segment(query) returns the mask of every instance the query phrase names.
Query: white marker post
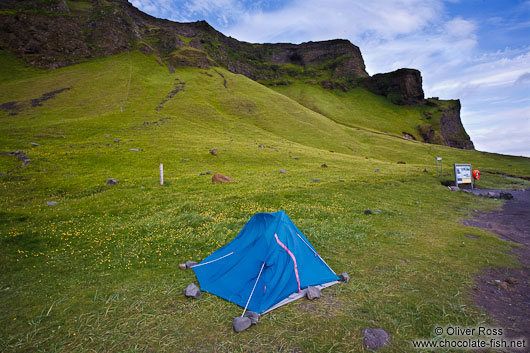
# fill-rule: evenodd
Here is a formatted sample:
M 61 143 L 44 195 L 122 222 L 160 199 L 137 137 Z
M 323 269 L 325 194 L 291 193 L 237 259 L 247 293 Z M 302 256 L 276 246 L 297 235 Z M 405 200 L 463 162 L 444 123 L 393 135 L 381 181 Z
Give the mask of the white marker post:
M 443 164 L 442 157 L 436 157 L 436 163 L 437 171 L 437 175 L 439 174 L 438 171 L 438 162 L 440 162 L 441 168 L 441 177 L 443 177 Z
M 163 165 L 161 162 L 160 167 L 160 185 L 164 185 L 164 178 L 163 169 Z

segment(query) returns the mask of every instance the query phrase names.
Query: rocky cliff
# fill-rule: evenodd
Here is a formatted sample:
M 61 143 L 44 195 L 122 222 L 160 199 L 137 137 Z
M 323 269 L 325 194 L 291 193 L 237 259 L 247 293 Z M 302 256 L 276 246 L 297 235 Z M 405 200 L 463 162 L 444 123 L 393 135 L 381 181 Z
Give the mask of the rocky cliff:
M 204 21 L 189 23 L 179 23 L 155 18 L 142 12 L 134 7 L 126 0 L 3 0 L 0 4 L 0 48 L 17 56 L 36 67 L 53 69 L 99 57 L 111 55 L 137 48 L 146 54 L 153 54 L 172 71 L 175 66 L 194 66 L 198 67 L 221 66 L 234 73 L 241 74 L 266 85 L 286 85 L 297 79 L 309 84 L 318 84 L 327 89 L 340 89 L 344 91 L 360 86 L 376 94 L 386 96 L 392 103 L 402 105 L 421 105 L 425 103 L 420 71 L 412 69 L 403 69 L 370 77 L 365 70 L 365 65 L 359 48 L 346 40 L 334 40 L 296 44 L 251 44 L 223 35 Z M 439 127 L 429 123 L 417 127 L 426 142 L 445 144 L 459 148 L 474 148 L 460 121 L 459 106 L 441 112 Z

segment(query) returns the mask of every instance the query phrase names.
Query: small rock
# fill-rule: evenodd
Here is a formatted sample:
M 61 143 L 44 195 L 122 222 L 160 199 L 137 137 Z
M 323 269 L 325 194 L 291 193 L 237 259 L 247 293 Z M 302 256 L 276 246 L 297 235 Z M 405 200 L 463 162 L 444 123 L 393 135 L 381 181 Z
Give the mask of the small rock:
M 466 237 L 474 239 L 478 239 L 480 237 L 475 235 L 470 234 L 466 234 Z
M 191 268 L 196 265 L 197 265 L 197 262 L 193 261 L 188 261 L 185 263 L 186 267 L 187 268 Z
M 279 152 L 279 150 L 277 149 L 275 149 L 275 152 Z
M 182 158 L 182 160 L 180 161 L 184 162 L 188 162 L 188 159 Z
M 372 211 L 368 209 L 369 210 L 365 210 L 364 213 L 365 215 L 369 215 L 372 214 Z
M 512 200 L 514 198 L 513 194 L 512 194 L 508 192 L 500 192 L 499 196 L 501 199 Z
M 214 156 L 217 156 L 218 149 L 213 149 L 209 151 L 210 154 Z
M 375 172 L 379 172 L 379 169 L 376 169 Z
M 139 152 L 140 150 L 141 149 L 135 148 L 131 148 L 129 151 Z
M 198 175 L 203 176 L 205 175 L 205 173 L 201 173 Z
M 246 311 L 244 315 L 244 317 L 248 317 L 251 321 L 252 324 L 257 324 L 259 320 L 260 314 L 257 313 L 252 311 Z
M 193 283 L 190 283 L 186 288 L 184 291 L 185 296 L 188 297 L 194 298 L 196 299 L 200 297 L 201 295 L 200 289 Z
M 319 288 L 311 286 L 308 286 L 307 289 L 306 293 L 306 297 L 310 300 L 311 300 L 322 297 L 321 296 L 321 291 Z
M 234 182 L 232 181 L 234 180 L 229 177 L 218 173 L 212 176 L 212 182 L 215 183 L 223 183 Z
M 106 138 L 110 138 L 112 136 L 110 135 L 105 135 Z
M 320 182 L 320 180 L 318 179 L 312 179 L 312 182 Z
M 118 184 L 117 180 L 114 178 L 108 178 L 106 183 L 107 185 L 111 185 Z
M 142 191 L 144 189 L 146 188 L 143 186 L 141 186 Z
M 57 202 L 55 201 L 48 201 L 47 200 L 46 205 L 49 206 L 57 205 Z
M 185 270 L 187 268 L 186 265 L 187 264 L 179 264 L 179 268 L 182 270 Z
M 206 171 L 205 173 L 206 175 L 210 175 L 212 173 L 210 171 Z
M 428 173 L 428 170 L 426 169 L 423 170 L 424 173 Z
M 33 146 L 39 146 L 39 144 L 37 143 L 31 142 L 29 143 Z
M 511 285 L 515 285 L 519 283 L 519 282 L 516 278 L 512 277 L 507 277 L 505 280 L 505 282 Z
M 252 322 L 250 318 L 246 317 L 241 317 L 237 316 L 239 317 L 235 317 L 233 323 L 233 328 L 235 332 L 239 332 L 243 331 L 247 329 L 251 326 Z
M 415 201 L 415 204 L 419 204 L 420 202 L 419 201 Z
M 402 161 L 398 161 L 397 164 L 406 164 L 406 162 Z
M 340 280 L 347 283 L 350 279 L 349 275 L 345 272 L 344 272 L 339 275 Z
M 115 140 L 113 141 L 117 143 L 121 141 L 118 139 L 114 139 Z
M 448 188 L 452 191 L 458 191 L 460 190 L 458 186 L 448 186 Z
M 487 195 L 488 198 L 495 198 L 497 197 L 496 193 L 492 192 L 488 192 Z
M 363 336 L 363 343 L 364 347 L 370 350 L 376 350 L 387 345 L 389 341 L 389 334 L 385 331 L 381 329 L 375 328 L 368 328 L 362 330 Z
M 71 178 L 73 176 L 69 174 L 66 175 L 67 178 Z
M 299 160 L 299 157 L 294 157 L 295 160 Z
M 288 172 L 284 169 L 281 169 L 280 172 L 281 174 L 285 174 Z
M 505 290 L 508 289 L 508 285 L 507 283 L 503 281 L 504 282 L 500 282 L 498 285 L 501 289 Z
M 326 168 L 328 167 L 328 165 L 324 163 L 324 164 L 321 165 L 321 167 Z
M 258 148 L 264 148 L 264 146 L 262 144 L 258 144 Z

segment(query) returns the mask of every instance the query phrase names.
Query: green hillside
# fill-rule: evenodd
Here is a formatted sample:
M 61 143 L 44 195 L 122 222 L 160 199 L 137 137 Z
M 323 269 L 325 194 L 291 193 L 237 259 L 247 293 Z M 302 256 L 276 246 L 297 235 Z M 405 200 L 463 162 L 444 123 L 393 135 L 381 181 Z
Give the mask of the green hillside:
M 176 68 L 174 74 L 154 56 L 134 51 L 48 71 L 34 69 L 0 51 L 0 303 L 0 352 L 60 351 L 139 352 L 362 351 L 361 328 L 379 326 L 392 334 L 390 352 L 408 352 L 412 338 L 432 338 L 435 325 L 473 326 L 491 320 L 473 304 L 468 293 L 474 284 L 473 275 L 486 266 L 521 266 L 513 257 L 506 255 L 511 246 L 487 231 L 464 226 L 461 221 L 478 210 L 498 209 L 503 202 L 449 191 L 435 174 L 435 156 L 443 156 L 446 174 L 454 162 L 467 162 L 483 171 L 482 187 L 528 187 L 530 173 L 530 159 L 456 149 L 402 139 L 401 132 L 414 130 L 422 120 L 422 108 L 400 107 L 359 88 L 342 94 L 300 84 L 272 89 L 222 68 Z M 205 292 L 199 300 L 186 299 L 181 292 L 189 282 L 196 281 L 192 272 L 178 270 L 178 263 L 201 259 L 232 239 L 254 213 L 284 209 L 336 272 L 348 271 L 353 281 L 326 289 L 320 301 L 300 300 L 262 317 L 259 324 L 240 334 L 234 334 L 230 324 L 242 309 Z M 235 183 L 214 185 L 208 172 L 231 176 Z M 164 163 L 165 186 L 159 186 L 158 164 Z M 107 178 L 117 178 L 118 185 L 106 185 Z M 466 238 L 465 234 L 479 235 L 478 239 Z M 208 152 L 218 148 L 217 157 Z
M 400 137 L 405 132 L 413 136 L 418 140 L 423 140 L 419 130 L 419 125 L 430 123 L 436 125 L 435 130 L 439 131 L 439 114 L 436 114 L 436 108 L 423 105 L 410 106 L 393 104 L 385 97 L 374 94 L 361 87 L 354 88 L 345 92 L 341 90 L 328 90 L 316 85 L 300 83 L 287 85 L 273 86 L 272 89 L 289 97 L 301 104 L 341 124 L 351 127 L 360 127 L 387 133 Z M 426 119 L 425 112 L 435 118 Z

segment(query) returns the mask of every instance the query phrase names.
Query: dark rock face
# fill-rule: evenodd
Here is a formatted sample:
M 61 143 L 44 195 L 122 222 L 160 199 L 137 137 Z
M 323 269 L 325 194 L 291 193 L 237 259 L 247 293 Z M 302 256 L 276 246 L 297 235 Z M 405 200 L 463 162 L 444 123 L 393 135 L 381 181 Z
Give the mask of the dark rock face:
M 412 69 L 400 69 L 393 72 L 373 75 L 375 76 L 366 78 L 361 81 L 361 85 L 375 94 L 386 96 L 392 103 L 402 105 L 412 105 L 419 104 L 424 102 L 424 93 L 422 87 L 422 79 L 421 74 L 418 70 Z
M 448 146 L 462 149 L 473 150 L 474 146 L 463 126 L 460 117 L 460 113 L 461 105 L 459 100 L 457 100 L 448 108 L 441 109 L 442 114 L 440 120 L 441 133 L 446 145 Z

